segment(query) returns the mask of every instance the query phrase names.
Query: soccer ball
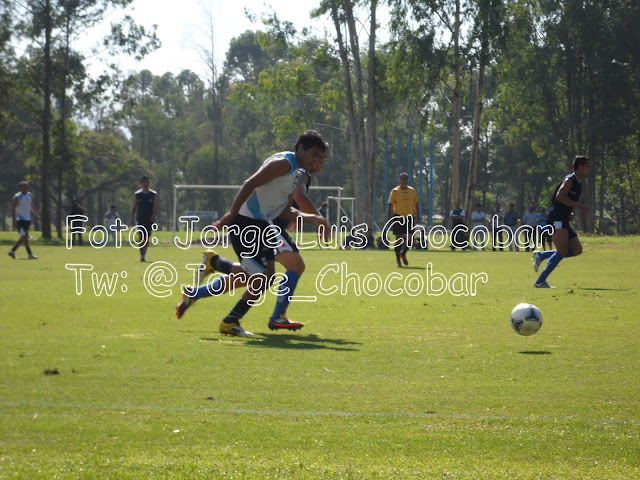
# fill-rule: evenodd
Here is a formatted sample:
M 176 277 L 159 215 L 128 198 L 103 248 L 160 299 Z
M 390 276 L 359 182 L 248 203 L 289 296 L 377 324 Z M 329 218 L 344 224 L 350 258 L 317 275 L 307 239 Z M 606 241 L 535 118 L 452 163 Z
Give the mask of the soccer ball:
M 526 303 L 522 303 L 515 306 L 511 313 L 510 318 L 511 325 L 515 332 L 523 336 L 529 336 L 534 334 L 541 328 L 542 322 L 542 313 L 536 306 Z

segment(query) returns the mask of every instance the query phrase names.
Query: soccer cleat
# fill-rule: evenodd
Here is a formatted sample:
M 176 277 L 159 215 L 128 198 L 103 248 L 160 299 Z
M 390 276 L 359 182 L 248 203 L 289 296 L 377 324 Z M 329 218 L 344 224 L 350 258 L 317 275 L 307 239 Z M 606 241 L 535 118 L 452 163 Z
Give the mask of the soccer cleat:
M 39 258 L 37 256 L 33 254 L 29 254 L 28 259 L 31 260 Z
M 240 326 L 239 322 L 228 323 L 223 320 L 220 324 L 219 329 L 222 334 L 241 337 L 253 337 L 254 335 L 253 333 L 245 330 Z
M 542 260 L 540 259 L 539 252 L 535 251 L 537 252 L 533 252 L 532 256 L 533 260 L 533 267 L 535 272 L 538 272 L 539 268 L 540 265 Z
M 11 249 L 8 253 L 8 255 L 14 259 L 16 258 L 15 252 L 12 250 Z
M 186 312 L 189 307 L 194 304 L 196 300 L 192 297 L 187 294 L 186 288 L 185 290 L 180 303 L 176 307 L 176 316 L 179 321 Z
M 534 283 L 534 287 L 536 288 L 540 288 L 555 289 L 556 287 L 549 284 L 545 281 L 544 281 L 540 283 Z
M 217 252 L 210 250 L 205 250 L 200 266 L 198 270 L 198 284 L 200 284 L 206 277 L 215 272 L 215 269 L 212 264 L 218 256 Z M 204 265 L 204 269 L 200 268 Z
M 274 320 L 270 319 L 268 323 L 269 330 L 290 330 L 294 331 L 302 328 L 304 325 L 303 323 L 291 321 L 285 315 L 281 315 L 279 319 Z
M 408 265 L 408 261 L 406 257 L 406 255 L 407 254 L 403 253 L 400 255 L 400 259 L 401 257 L 403 263 L 405 266 Z

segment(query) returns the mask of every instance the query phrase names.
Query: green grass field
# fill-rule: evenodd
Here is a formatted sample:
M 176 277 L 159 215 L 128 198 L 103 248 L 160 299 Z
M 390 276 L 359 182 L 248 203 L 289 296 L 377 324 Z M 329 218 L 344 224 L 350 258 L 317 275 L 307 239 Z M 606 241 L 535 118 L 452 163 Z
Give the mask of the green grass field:
M 303 330 L 291 333 L 269 331 L 266 324 L 274 302 L 273 294 L 246 315 L 243 326 L 257 335 L 253 338 L 224 337 L 218 333 L 218 323 L 239 297 L 228 296 L 201 300 L 179 321 L 173 316 L 182 283 L 191 283 L 185 264 L 199 262 L 201 248 L 180 249 L 167 242 L 150 249 L 147 260 L 167 262 L 179 275 L 174 279 L 158 270 L 150 277 L 144 273 L 152 264 L 139 262 L 134 248 L 72 248 L 34 244 L 37 261 L 27 261 L 24 249 L 18 250 L 19 259 L 0 256 L 0 478 L 265 478 L 344 479 L 395 478 L 532 479 L 628 479 L 640 477 L 640 239 L 583 238 L 585 255 L 564 261 L 549 280 L 557 290 L 533 290 L 534 274 L 529 253 L 422 251 L 409 253 L 410 268 L 397 269 L 392 251 L 307 250 L 302 253 L 308 266 L 296 294 L 319 296 L 315 303 L 294 302 L 289 310 L 290 317 L 307 323 Z M 446 275 L 487 273 L 488 283 L 478 282 L 476 296 L 387 294 L 356 296 L 352 280 L 348 294 L 319 295 L 316 279 L 323 268 L 344 262 L 350 273 L 412 276 L 415 288 L 430 262 L 434 271 Z M 544 314 L 543 328 L 533 337 L 519 337 L 509 326 L 509 311 L 520 301 L 536 304 Z M 93 291 L 91 273 L 115 275 L 112 295 Z M 83 293 L 76 295 L 76 273 L 64 267 L 71 264 L 91 265 L 94 271 L 83 271 Z M 7 251 L 15 233 L 1 233 L 2 247 Z M 323 289 L 339 280 L 336 273 L 324 276 Z M 156 284 L 156 296 L 145 289 L 145 279 Z

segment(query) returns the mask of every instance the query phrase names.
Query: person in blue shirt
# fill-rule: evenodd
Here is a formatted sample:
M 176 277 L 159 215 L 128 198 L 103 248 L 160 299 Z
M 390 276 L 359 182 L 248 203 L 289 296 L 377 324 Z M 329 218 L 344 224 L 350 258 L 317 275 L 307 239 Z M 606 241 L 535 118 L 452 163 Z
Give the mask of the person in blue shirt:
M 157 192 L 149 188 L 150 182 L 148 176 L 142 176 L 140 179 L 141 188 L 134 193 L 132 205 L 131 218 L 131 223 L 140 227 L 141 234 L 140 261 L 145 262 L 147 249 L 158 206 L 158 199 Z
M 24 245 L 27 251 L 29 260 L 38 258 L 32 252 L 29 243 L 29 231 L 31 219 L 31 213 L 35 214 L 38 218 L 38 213 L 33 204 L 32 194 L 28 190 L 28 184 L 25 180 L 19 183 L 20 191 L 14 195 L 12 203 L 12 228 L 19 231 L 19 238 L 8 253 L 9 257 L 16 258 L 15 252 L 20 245 Z
M 565 177 L 561 183 L 557 185 L 552 198 L 552 205 L 547 218 L 547 223 L 553 226 L 552 240 L 557 249 L 541 252 L 533 252 L 533 268 L 537 272 L 542 261 L 549 260 L 534 284 L 534 288 L 555 288 L 547 283 L 548 277 L 563 259 L 580 255 L 582 251 L 582 246 L 576 233 L 571 227 L 569 223 L 574 208 L 578 208 L 584 213 L 589 213 L 592 209 L 586 205 L 579 204 L 582 188 L 582 182 L 589 177 L 590 169 L 590 159 L 585 156 L 576 156 L 573 163 L 573 173 Z

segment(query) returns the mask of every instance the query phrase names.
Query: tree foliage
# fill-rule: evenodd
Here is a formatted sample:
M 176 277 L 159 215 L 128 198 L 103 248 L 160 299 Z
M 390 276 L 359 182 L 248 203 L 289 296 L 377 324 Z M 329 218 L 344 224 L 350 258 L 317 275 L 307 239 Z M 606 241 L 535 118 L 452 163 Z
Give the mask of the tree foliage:
M 92 223 L 99 223 L 109 203 L 126 210 L 140 174 L 149 174 L 161 199 L 160 224 L 168 229 L 172 211 L 171 194 L 173 184 L 238 184 L 274 151 L 291 149 L 299 133 L 312 127 L 323 132 L 332 146 L 327 166 L 314 183 L 344 186 L 344 195 L 357 197 L 362 222 L 384 222 L 382 207 L 375 218 L 373 205 L 384 204 L 385 138 L 435 140 L 435 213 L 447 213 L 453 195 L 467 191 L 467 203 L 514 202 L 521 211 L 530 204 L 548 206 L 555 183 L 567 172 L 573 155 L 586 154 L 592 158 L 592 175 L 586 186 L 583 200 L 595 208 L 592 215 L 578 218 L 584 231 L 628 233 L 640 231 L 640 6 L 636 0 L 403 0 L 324 0 L 312 15 L 328 25 L 321 38 L 271 14 L 224 46 L 226 54 L 222 69 L 214 63 L 213 45 L 203 54 L 211 75 L 205 79 L 188 70 L 178 73 L 141 71 L 126 77 L 116 70 L 91 78 L 79 48 L 80 36 L 114 10 L 126 10 L 134 0 L 0 0 L 0 196 L 6 205 L 21 178 L 31 179 L 38 201 L 53 212 L 43 227 L 43 236 L 52 225 L 61 231 L 65 209 L 74 195 L 88 207 Z M 138 58 L 159 46 L 153 29 L 142 28 L 125 15 L 103 39 L 106 52 L 123 52 Z M 178 198 L 188 209 L 225 210 L 230 199 L 228 194 L 206 191 Z M 388 37 L 380 41 L 378 13 L 384 5 L 389 14 Z M 416 154 L 409 171 L 419 172 Z

